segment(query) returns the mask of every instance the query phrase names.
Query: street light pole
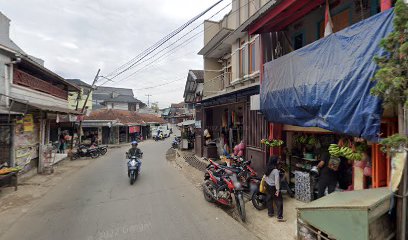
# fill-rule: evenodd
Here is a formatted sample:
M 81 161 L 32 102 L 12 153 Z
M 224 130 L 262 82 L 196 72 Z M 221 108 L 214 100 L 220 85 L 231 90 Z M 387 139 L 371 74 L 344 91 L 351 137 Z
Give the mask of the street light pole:
M 150 107 L 150 96 L 153 96 L 150 94 L 149 94 L 144 95 L 148 97 L 148 107 Z

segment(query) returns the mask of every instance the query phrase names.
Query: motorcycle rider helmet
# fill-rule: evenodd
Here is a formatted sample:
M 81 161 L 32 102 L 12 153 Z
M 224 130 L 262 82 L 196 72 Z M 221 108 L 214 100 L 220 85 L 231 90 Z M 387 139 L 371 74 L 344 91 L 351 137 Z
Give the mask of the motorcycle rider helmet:
M 136 141 L 132 141 L 131 144 L 133 146 L 137 146 L 138 144 L 138 142 Z

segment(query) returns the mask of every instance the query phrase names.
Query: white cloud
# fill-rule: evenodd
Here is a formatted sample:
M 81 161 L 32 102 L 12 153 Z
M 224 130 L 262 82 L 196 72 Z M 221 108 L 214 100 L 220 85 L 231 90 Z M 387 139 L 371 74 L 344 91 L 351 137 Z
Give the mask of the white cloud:
M 218 0 L 201 0 L 197 1 L 187 0 L 103 0 L 93 1 L 71 0 L 22 0 L 16 1 L 0 0 L 0 10 L 11 19 L 11 37 L 25 52 L 45 60 L 45 65 L 65 78 L 79 78 L 90 83 L 99 67 L 103 75 L 107 74 L 128 61 L 169 33 L 180 26 L 200 12 L 214 4 Z M 190 43 L 162 59 L 154 61 L 153 65 L 143 70 L 126 80 L 108 84 L 110 86 L 125 87 L 136 89 L 154 86 L 187 76 L 188 70 L 202 68 L 202 57 L 195 54 L 202 48 L 202 34 Z M 185 80 L 182 80 L 162 87 L 134 92 L 141 100 L 148 101 L 144 94 L 151 93 L 153 101 L 158 101 L 161 108 L 173 102 L 182 101 Z M 186 30 L 200 23 L 204 19 L 200 19 Z M 136 71 L 144 66 L 143 64 L 128 72 Z M 208 17 L 218 10 L 214 10 L 207 15 Z M 129 74 L 123 74 L 118 81 Z M 226 5 L 227 1 L 216 9 Z

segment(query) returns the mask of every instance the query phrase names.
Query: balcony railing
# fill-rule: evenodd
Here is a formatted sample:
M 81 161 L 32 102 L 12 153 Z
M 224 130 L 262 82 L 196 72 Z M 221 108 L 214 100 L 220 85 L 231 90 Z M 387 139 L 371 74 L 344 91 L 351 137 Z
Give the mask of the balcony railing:
M 226 89 L 226 88 L 230 86 L 231 80 L 231 73 L 229 72 L 224 72 L 224 74 L 222 74 L 212 79 L 204 81 L 204 96 L 210 96 L 215 95 Z
M 31 89 L 35 90 L 52 95 L 53 96 L 66 100 L 68 99 L 68 92 L 49 83 L 22 71 L 17 69 L 14 69 L 13 83 L 19 85 L 27 87 Z

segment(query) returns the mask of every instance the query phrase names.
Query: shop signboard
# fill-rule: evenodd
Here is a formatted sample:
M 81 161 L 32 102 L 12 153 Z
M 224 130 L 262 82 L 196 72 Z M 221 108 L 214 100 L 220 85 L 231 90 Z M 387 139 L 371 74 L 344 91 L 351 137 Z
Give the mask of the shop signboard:
M 403 151 L 395 153 L 392 158 L 391 171 L 391 189 L 393 192 L 397 191 L 401 181 L 405 164 L 407 157 L 407 151 L 403 150 Z
M 76 122 L 77 120 L 77 116 L 72 114 L 57 114 L 56 118 L 56 122 L 58 123 L 61 122 Z
M 140 126 L 131 126 L 133 127 L 129 127 L 129 133 L 133 133 L 140 132 Z
M 200 130 L 201 126 L 201 120 L 197 120 L 196 122 L 195 120 L 195 128 L 199 128 Z
M 24 132 L 33 132 L 34 130 L 34 126 L 33 115 L 31 114 L 26 114 L 23 119 Z

